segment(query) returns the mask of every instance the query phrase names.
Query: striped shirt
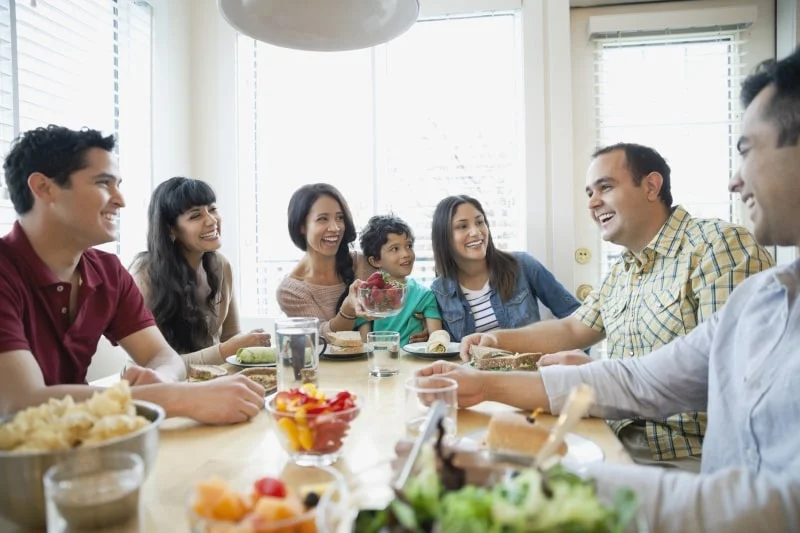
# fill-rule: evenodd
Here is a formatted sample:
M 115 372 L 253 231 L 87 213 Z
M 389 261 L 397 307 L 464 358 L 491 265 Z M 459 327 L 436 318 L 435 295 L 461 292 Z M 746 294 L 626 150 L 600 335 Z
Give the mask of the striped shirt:
M 470 290 L 461 285 L 461 289 L 470 308 L 474 320 L 476 332 L 485 332 L 500 328 L 493 308 L 491 304 L 490 298 L 493 292 L 488 280 L 482 289 L 476 290 Z
M 606 335 L 608 354 L 612 360 L 641 357 L 689 332 L 723 306 L 733 289 L 747 277 L 774 265 L 774 260 L 764 248 L 757 245 L 751 233 L 745 228 L 715 219 L 694 219 L 682 207 L 676 207 L 662 228 L 637 259 L 632 252 L 626 251 L 612 268 L 599 289 L 592 292 L 573 316 L 586 325 Z M 693 412 L 671 416 L 664 420 L 644 420 L 649 445 L 655 459 L 660 460 L 700 455 L 706 424 L 706 413 Z M 629 419 L 610 422 L 616 432 L 635 421 Z

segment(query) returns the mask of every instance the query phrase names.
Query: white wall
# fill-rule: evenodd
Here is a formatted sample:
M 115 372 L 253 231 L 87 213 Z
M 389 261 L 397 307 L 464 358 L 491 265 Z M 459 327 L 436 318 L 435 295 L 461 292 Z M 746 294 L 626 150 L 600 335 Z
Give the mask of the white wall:
M 746 73 L 762 60 L 774 57 L 775 29 L 774 0 L 703 0 L 691 2 L 671 2 L 654 4 L 572 9 L 571 21 L 572 114 L 575 119 L 572 126 L 573 181 L 563 180 L 562 187 L 572 187 L 571 195 L 576 205 L 587 206 L 583 183 L 590 156 L 596 147 L 594 110 L 593 79 L 594 44 L 589 40 L 587 29 L 589 17 L 596 15 L 609 15 L 633 13 L 648 13 L 654 16 L 665 11 L 690 11 L 700 9 L 747 5 L 755 5 L 758 11 L 757 20 L 749 29 L 745 49 Z M 589 248 L 595 257 L 599 257 L 600 241 L 597 232 L 588 235 L 582 220 L 588 219 L 587 209 L 576 210 L 575 237 L 577 245 Z M 573 264 L 575 284 L 583 283 L 596 284 L 598 263 L 593 261 L 586 265 Z M 635 143 L 635 138 L 627 140 Z
M 590 93 L 592 50 L 584 28 L 589 15 L 637 12 L 655 13 L 676 9 L 687 10 L 750 4 L 758 6 L 758 21 L 751 30 L 747 59 L 754 63 L 774 55 L 774 0 L 713 0 L 569 10 L 566 0 L 541 0 L 536 2 L 523 2 L 524 51 L 528 72 L 525 97 L 526 151 L 527 247 L 571 290 L 589 279 L 587 267 L 577 265 L 573 260 L 575 247 L 587 245 L 584 234 L 563 229 L 574 227 L 585 215 L 584 205 L 583 177 L 594 143 Z M 186 129 L 191 146 L 191 175 L 210 182 L 218 194 L 220 207 L 227 220 L 223 224 L 223 251 L 238 271 L 237 174 L 235 32 L 219 15 L 215 0 L 194 0 L 189 15 L 190 127 Z
M 191 0 L 151 0 L 153 11 L 153 107 L 152 112 L 153 134 L 153 160 L 152 177 L 146 185 L 135 179 L 125 180 L 132 186 L 146 186 L 151 190 L 157 183 L 175 175 L 191 175 L 192 127 L 190 102 L 193 95 L 190 76 L 189 11 Z M 119 347 L 114 347 L 102 336 L 87 374 L 87 380 L 91 381 L 120 372 L 127 359 L 127 354 Z M 3 233 L 3 211 L 0 205 L 0 233 Z M 143 249 L 146 243 L 140 242 L 139 246 Z

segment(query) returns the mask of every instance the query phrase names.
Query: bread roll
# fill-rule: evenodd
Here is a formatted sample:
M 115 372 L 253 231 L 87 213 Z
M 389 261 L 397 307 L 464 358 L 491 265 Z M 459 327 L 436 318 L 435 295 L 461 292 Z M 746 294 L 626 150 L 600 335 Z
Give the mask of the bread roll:
M 492 450 L 514 452 L 533 456 L 543 447 L 549 436 L 549 428 L 535 422 L 529 422 L 524 414 L 511 412 L 494 413 L 489 422 L 486 440 L 487 447 Z M 562 442 L 556 453 L 563 456 L 567 451 L 566 445 Z
M 360 332 L 356 331 L 339 331 L 335 332 L 328 332 L 325 336 L 328 343 L 336 346 L 345 347 L 362 347 L 363 341 Z

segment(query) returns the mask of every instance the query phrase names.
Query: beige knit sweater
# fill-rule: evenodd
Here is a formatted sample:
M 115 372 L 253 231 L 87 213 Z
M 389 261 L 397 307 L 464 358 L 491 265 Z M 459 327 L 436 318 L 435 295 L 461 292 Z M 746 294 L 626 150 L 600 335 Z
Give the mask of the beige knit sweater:
M 276 292 L 278 304 L 285 315 L 289 317 L 317 317 L 320 321 L 320 334 L 331 332 L 330 322 L 336 315 L 338 311 L 336 304 L 339 298 L 345 289 L 345 284 L 341 282 L 335 285 L 315 285 L 299 279 L 294 278 L 289 275 L 281 281 Z M 376 270 L 359 254 L 353 254 L 357 278 L 364 280 Z
M 240 333 L 238 313 L 232 286 L 233 282 L 231 265 L 221 253 L 216 252 L 219 270 L 220 288 L 216 298 L 216 315 L 210 310 L 205 302 L 210 290 L 206 274 L 201 265 L 198 271 L 197 284 L 197 298 L 199 306 L 207 312 L 210 320 L 208 346 L 195 352 L 180 354 L 186 364 L 221 364 L 225 362 L 220 351 L 220 343 Z M 136 261 L 129 270 L 143 295 L 145 303 L 149 305 L 149 278 L 145 268 L 143 270 L 141 261 Z

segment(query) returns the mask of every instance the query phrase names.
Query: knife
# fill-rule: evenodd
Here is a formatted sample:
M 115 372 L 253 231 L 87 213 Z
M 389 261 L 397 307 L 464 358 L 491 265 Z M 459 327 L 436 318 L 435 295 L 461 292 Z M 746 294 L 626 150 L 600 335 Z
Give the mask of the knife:
M 411 474 L 417 459 L 423 446 L 437 430 L 440 422 L 446 413 L 446 404 L 441 400 L 436 400 L 432 405 L 428 413 L 427 420 L 422 431 L 417 437 L 406 461 L 393 485 L 396 492 L 401 492 L 404 486 Z

